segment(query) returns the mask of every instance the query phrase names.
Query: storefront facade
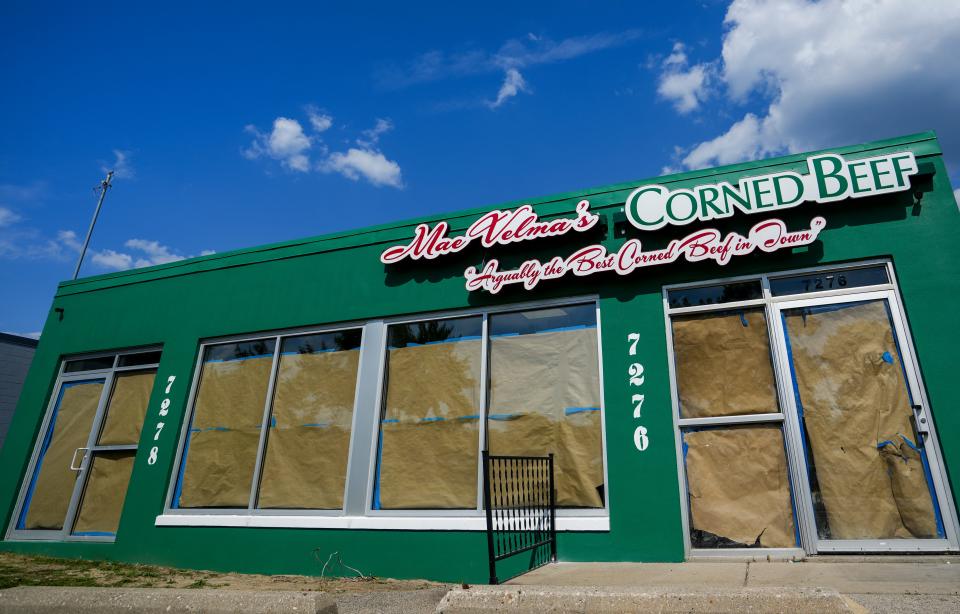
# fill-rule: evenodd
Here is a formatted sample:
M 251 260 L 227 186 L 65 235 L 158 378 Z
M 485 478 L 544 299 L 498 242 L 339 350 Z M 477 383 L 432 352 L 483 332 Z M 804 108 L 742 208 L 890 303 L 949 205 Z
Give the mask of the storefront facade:
M 958 550 L 956 477 L 960 471 L 960 400 L 953 359 L 960 337 L 947 302 L 960 288 L 960 216 L 934 134 L 927 134 L 694 172 L 216 255 L 60 284 L 0 460 L 0 506 L 5 550 L 248 572 L 316 574 L 332 552 L 365 574 L 481 583 L 487 577 L 480 453 L 497 454 L 556 454 L 560 560 L 679 561 L 694 555 L 821 555 L 840 552 L 948 552 Z

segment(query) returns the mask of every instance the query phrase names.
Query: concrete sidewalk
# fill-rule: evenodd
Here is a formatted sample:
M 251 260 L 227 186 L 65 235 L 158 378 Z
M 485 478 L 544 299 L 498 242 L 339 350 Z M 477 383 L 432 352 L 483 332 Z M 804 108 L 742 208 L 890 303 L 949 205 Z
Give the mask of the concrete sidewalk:
M 532 612 L 617 612 L 724 612 L 731 611 L 776 612 L 913 612 L 921 613 L 960 612 L 960 558 L 947 556 L 901 557 L 855 557 L 809 558 L 804 561 L 699 561 L 671 564 L 645 563 L 559 563 L 546 566 L 514 579 L 502 587 L 474 587 L 468 590 L 453 589 L 437 609 L 448 614 L 487 611 Z

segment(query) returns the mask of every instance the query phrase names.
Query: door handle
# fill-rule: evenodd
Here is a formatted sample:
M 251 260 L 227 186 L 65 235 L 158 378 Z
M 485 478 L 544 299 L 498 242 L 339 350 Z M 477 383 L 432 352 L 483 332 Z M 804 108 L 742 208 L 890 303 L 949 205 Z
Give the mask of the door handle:
M 85 458 L 89 449 L 84 447 L 76 448 L 71 458 L 70 469 L 74 471 L 81 471 L 83 461 Z M 81 450 L 85 451 L 84 452 L 80 460 L 81 466 L 74 466 L 77 454 Z
M 922 405 L 916 404 L 911 406 L 913 413 L 910 420 L 917 442 L 916 441 L 918 447 L 923 447 L 924 443 L 924 436 L 929 434 L 929 426 Z

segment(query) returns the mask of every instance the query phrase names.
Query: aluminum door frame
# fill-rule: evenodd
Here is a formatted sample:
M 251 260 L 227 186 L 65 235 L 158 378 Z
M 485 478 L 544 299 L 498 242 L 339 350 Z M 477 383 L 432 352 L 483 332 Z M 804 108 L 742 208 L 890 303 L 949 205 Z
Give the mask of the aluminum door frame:
M 784 409 L 790 428 L 785 429 L 785 435 L 794 439 L 789 447 L 792 465 L 801 470 L 795 472 L 795 497 L 804 548 L 808 554 L 866 552 L 938 552 L 958 550 L 958 527 L 956 510 L 950 493 L 935 426 L 921 378 L 906 320 L 895 290 L 882 290 L 797 298 L 801 295 L 791 295 L 779 301 L 775 296 L 769 306 L 777 351 L 775 355 L 779 363 L 779 371 L 787 378 L 788 390 L 792 390 L 794 377 L 786 347 L 786 333 L 781 313 L 786 309 L 885 300 L 888 307 L 905 374 L 908 390 L 914 402 L 922 407 L 922 414 L 927 417 L 929 431 L 924 448 L 932 477 L 934 492 L 939 508 L 945 534 L 944 538 L 916 539 L 824 540 L 818 536 L 813 510 L 809 477 L 800 431 L 801 426 L 795 395 L 784 393 Z

